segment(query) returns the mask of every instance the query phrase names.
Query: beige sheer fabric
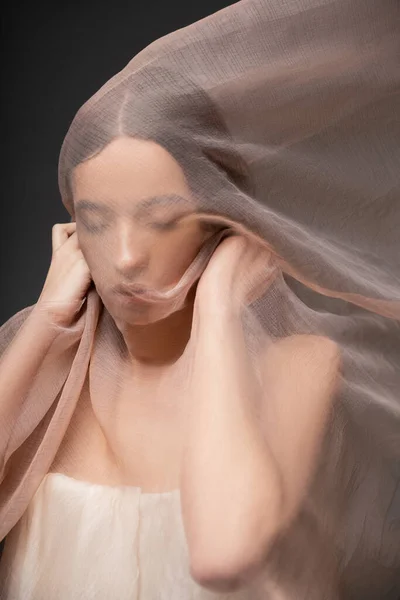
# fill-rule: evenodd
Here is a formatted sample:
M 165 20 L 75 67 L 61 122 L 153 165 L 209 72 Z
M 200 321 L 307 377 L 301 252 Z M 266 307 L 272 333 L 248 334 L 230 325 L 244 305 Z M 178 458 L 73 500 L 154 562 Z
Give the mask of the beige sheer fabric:
M 216 227 L 177 285 L 157 291 L 162 313 L 155 312 L 154 320 L 178 309 L 227 228 L 237 229 L 271 250 L 277 271 L 264 295 L 242 311 L 250 354 L 255 357 L 259 348 L 279 338 L 300 333 L 318 333 L 338 342 L 343 358 L 342 380 L 314 480 L 296 521 L 274 547 L 269 566 L 271 580 L 293 598 L 333 597 L 383 598 L 399 585 L 400 559 L 399 499 L 400 425 L 400 251 L 399 55 L 400 8 L 397 0 L 302 0 L 268 1 L 245 0 L 153 43 L 110 80 L 79 110 L 65 138 L 59 162 L 59 182 L 63 202 L 74 219 L 73 171 L 121 135 L 155 142 L 168 151 L 183 168 L 198 220 Z M 73 416 L 79 420 L 79 398 L 87 380 L 94 412 L 105 420 L 113 418 L 113 403 L 124 384 L 124 341 L 94 282 L 75 324 L 61 333 L 39 367 L 15 423 L 1 435 L 0 533 L 2 539 L 19 521 L 49 469 L 69 473 L 72 467 L 55 458 L 62 447 L 68 456 L 67 430 Z M 11 318 L 0 330 L 1 351 L 6 353 L 33 307 L 28 307 Z M 191 338 L 185 361 L 174 375 L 175 389 L 183 396 L 190 383 Z M 88 461 L 97 479 L 114 484 L 95 453 Z
M 60 474 L 51 473 L 46 476 L 28 509 L 21 520 L 21 525 L 13 529 L 7 538 L 7 546 L 0 565 L 0 591 L 6 599 L 36 600 L 55 597 L 59 600 L 96 600 L 170 598 L 186 600 L 264 600 L 260 587 L 224 594 L 217 594 L 199 585 L 190 575 L 190 563 L 181 515 L 178 490 L 160 494 L 141 494 L 139 488 L 131 487 L 103 486 L 75 480 Z

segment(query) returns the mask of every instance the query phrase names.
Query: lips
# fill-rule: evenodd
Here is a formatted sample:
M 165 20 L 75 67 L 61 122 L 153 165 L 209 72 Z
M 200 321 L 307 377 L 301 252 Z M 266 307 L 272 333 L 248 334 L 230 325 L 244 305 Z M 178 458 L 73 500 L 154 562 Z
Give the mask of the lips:
M 136 286 L 128 287 L 130 286 L 119 286 L 114 290 L 118 293 L 125 295 L 132 296 L 132 295 L 139 296 L 146 296 L 150 294 L 150 290 L 147 289 L 142 287 Z
M 125 286 L 121 285 L 114 288 L 114 293 L 125 300 L 143 304 L 149 304 L 157 302 L 153 295 L 152 291 L 147 288 L 142 287 L 138 286 Z

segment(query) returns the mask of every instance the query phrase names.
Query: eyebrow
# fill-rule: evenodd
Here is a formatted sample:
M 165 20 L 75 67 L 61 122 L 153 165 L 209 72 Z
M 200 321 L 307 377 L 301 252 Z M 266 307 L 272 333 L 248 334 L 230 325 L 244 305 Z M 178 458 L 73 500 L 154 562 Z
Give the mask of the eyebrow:
M 90 200 L 84 199 L 80 199 L 75 202 L 75 209 L 80 210 L 87 210 L 91 212 L 100 212 L 98 213 L 112 212 L 112 209 L 101 203 Z
M 188 199 L 177 194 L 167 194 L 163 195 L 145 198 L 137 205 L 135 207 L 133 212 L 135 217 L 139 217 L 150 213 L 152 209 L 160 206 L 183 205 L 181 204 L 189 205 Z M 75 202 L 75 210 L 87 210 L 94 213 L 99 213 L 106 214 L 115 213 L 116 211 L 103 203 L 87 199 L 80 199 Z M 199 211 L 194 208 L 187 212 L 190 213 L 195 213 Z

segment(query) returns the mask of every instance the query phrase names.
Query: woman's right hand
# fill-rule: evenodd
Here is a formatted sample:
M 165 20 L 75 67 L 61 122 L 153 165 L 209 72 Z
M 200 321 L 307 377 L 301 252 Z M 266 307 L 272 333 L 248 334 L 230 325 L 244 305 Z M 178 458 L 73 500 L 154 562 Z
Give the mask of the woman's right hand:
M 71 325 L 82 306 L 91 283 L 91 274 L 78 243 L 75 222 L 63 224 L 55 224 L 52 229 L 52 259 L 45 283 L 35 309 L 47 315 L 53 325 L 67 327 Z

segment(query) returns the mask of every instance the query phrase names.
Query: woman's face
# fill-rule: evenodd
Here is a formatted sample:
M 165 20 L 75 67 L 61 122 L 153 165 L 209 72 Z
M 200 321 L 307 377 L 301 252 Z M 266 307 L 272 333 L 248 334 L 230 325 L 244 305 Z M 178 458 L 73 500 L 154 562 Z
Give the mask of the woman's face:
M 122 137 L 113 141 L 98 154 L 75 168 L 72 179 L 75 215 L 79 242 L 98 292 L 108 310 L 113 317 L 132 324 L 157 320 L 156 304 L 147 304 L 145 299 L 155 292 L 161 292 L 173 287 L 180 279 L 197 254 L 200 248 L 210 234 L 206 234 L 198 219 L 188 217 L 196 208 L 183 172 L 176 160 L 162 147 L 154 142 Z

